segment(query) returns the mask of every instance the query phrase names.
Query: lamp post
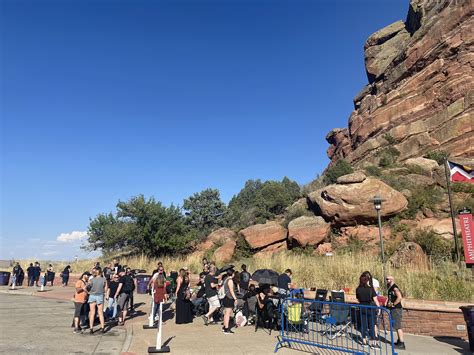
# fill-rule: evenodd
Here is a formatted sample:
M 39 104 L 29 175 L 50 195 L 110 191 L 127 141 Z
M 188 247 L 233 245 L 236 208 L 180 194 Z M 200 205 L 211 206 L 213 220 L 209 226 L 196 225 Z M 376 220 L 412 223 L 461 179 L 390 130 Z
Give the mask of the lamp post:
M 386 285 L 386 274 L 385 265 L 384 244 L 381 217 L 381 213 L 382 201 L 386 201 L 379 196 L 377 194 L 371 201 L 373 202 L 375 210 L 376 210 L 378 223 L 380 241 L 381 255 L 382 267 L 383 281 L 383 285 Z M 386 287 L 383 288 L 386 289 Z

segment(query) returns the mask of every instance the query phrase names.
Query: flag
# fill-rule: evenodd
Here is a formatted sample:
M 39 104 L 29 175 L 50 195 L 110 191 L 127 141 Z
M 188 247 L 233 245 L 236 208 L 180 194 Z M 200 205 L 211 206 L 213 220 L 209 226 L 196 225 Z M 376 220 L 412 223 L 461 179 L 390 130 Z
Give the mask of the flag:
M 469 166 L 459 164 L 449 161 L 448 160 L 448 164 L 450 173 L 450 181 L 455 182 L 463 182 L 474 183 L 474 170 Z

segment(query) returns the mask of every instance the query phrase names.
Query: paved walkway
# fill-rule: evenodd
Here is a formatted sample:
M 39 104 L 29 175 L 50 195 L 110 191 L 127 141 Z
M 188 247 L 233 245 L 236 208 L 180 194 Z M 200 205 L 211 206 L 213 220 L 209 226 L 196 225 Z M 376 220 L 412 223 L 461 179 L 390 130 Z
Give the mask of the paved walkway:
M 0 353 L 17 354 L 28 352 L 38 354 L 67 354 L 79 351 L 88 354 L 116 354 L 123 350 L 122 355 L 136 355 L 147 354 L 148 347 L 155 346 L 156 330 L 146 330 L 141 327 L 147 323 L 147 314 L 149 310 L 149 295 L 135 295 L 135 302 L 138 311 L 133 318 L 126 322 L 126 327 L 114 327 L 108 335 L 102 336 L 73 335 L 70 326 L 73 309 L 70 300 L 74 290 L 70 287 L 65 288 L 55 287 L 47 292 L 39 293 L 34 289 L 26 288 L 16 291 L 9 291 L 4 287 L 0 287 Z M 238 328 L 235 335 L 223 335 L 219 325 L 205 327 L 199 317 L 191 325 L 176 325 L 170 311 L 164 315 L 166 323 L 163 327 L 163 341 L 168 343 L 173 354 L 272 354 L 277 341 L 278 332 L 273 332 L 271 336 L 261 330 L 255 333 L 253 327 Z M 448 355 L 471 354 L 468 350 L 468 343 L 460 339 L 448 338 L 437 339 L 429 337 L 406 335 L 406 342 L 408 350 L 399 352 L 400 355 L 419 355 L 423 354 L 438 355 Z M 300 346 L 295 349 L 281 348 L 277 354 L 288 355 L 302 354 L 302 351 L 327 355 L 336 353 Z M 23 321 L 26 314 L 34 315 L 27 322 Z M 15 311 L 11 310 L 14 304 L 18 305 Z M 50 317 L 41 317 L 47 313 L 51 313 Z M 31 334 L 32 338 L 28 340 L 27 334 Z M 34 347 L 38 351 L 31 351 Z M 33 295 L 38 297 L 27 297 Z

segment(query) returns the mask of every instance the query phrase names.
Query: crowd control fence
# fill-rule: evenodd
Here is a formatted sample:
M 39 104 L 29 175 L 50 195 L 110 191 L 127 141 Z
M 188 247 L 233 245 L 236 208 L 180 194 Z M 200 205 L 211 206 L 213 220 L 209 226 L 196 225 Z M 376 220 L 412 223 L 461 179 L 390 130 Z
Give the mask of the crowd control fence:
M 396 355 L 392 330 L 392 322 L 389 310 L 382 307 L 326 301 L 309 300 L 301 298 L 287 298 L 280 304 L 280 324 L 281 330 L 278 343 L 275 348 L 275 353 L 282 347 L 313 351 L 317 348 L 325 349 L 324 354 L 336 354 L 347 353 L 360 355 L 365 354 Z

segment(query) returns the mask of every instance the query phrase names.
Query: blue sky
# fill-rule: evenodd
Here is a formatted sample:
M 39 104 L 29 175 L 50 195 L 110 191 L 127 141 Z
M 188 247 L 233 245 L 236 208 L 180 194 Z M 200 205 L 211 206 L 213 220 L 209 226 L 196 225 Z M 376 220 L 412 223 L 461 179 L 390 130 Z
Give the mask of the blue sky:
M 79 247 L 90 218 L 101 212 L 114 211 L 117 201 L 142 193 L 169 204 L 182 204 L 183 198 L 209 187 L 218 188 L 226 202 L 241 189 L 247 179 L 280 179 L 287 176 L 301 183 L 309 182 L 328 165 L 325 136 L 330 129 L 345 126 L 352 109 L 352 99 L 367 82 L 363 60 L 363 44 L 371 33 L 406 16 L 409 0 L 312 0 L 168 0 L 104 0 L 100 1 L 74 0 L 41 1 L 3 0 L 2 5 L 1 90 L 1 165 L 2 173 L 0 258 L 68 259 L 79 253 Z

